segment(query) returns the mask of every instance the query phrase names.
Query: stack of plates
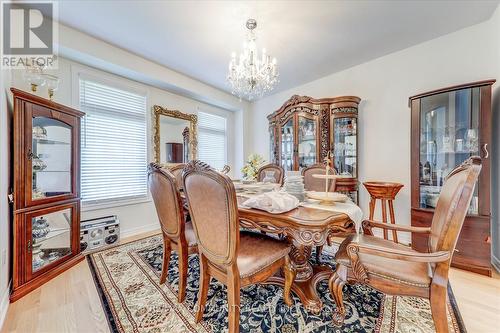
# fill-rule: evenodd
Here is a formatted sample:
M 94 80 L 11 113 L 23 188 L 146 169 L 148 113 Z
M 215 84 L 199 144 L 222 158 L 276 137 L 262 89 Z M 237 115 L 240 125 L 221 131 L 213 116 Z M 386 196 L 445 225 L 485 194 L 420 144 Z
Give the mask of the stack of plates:
M 296 197 L 300 201 L 305 201 L 305 191 L 303 177 L 298 171 L 287 171 L 283 187 L 284 191 Z

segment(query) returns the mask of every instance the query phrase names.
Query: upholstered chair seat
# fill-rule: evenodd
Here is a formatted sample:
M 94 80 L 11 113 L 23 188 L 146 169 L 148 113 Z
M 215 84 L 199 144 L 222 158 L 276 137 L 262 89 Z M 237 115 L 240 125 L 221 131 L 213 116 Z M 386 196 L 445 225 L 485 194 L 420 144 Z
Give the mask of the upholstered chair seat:
M 402 260 L 390 259 L 375 255 L 364 253 L 358 253 L 359 260 L 363 265 L 366 270 L 368 277 L 371 281 L 378 280 L 382 283 L 386 280 L 385 283 L 390 284 L 396 284 L 416 286 L 429 287 L 431 280 L 431 267 L 430 263 L 424 262 L 411 262 Z M 401 251 L 417 254 L 419 253 L 404 245 L 395 243 L 391 240 L 387 240 L 374 236 L 359 234 L 351 234 L 342 242 L 336 255 L 336 262 L 352 269 L 351 262 L 347 250 L 347 244 L 356 244 L 363 246 L 380 248 L 390 252 Z
M 237 258 L 237 264 L 240 276 L 242 279 L 254 274 L 255 274 L 287 256 L 290 250 L 289 244 L 264 235 L 249 231 L 240 231 L 240 246 Z M 225 270 L 224 266 L 217 265 L 220 269 Z M 254 255 L 257 253 L 259 254 L 258 256 Z

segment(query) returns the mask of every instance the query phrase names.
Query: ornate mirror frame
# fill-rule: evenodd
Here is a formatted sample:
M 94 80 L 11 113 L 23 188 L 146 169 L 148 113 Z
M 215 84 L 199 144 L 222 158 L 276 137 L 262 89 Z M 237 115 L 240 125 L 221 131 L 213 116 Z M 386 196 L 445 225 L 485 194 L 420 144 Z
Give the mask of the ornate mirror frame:
M 162 164 L 160 160 L 160 116 L 166 116 L 174 118 L 186 120 L 190 122 L 189 131 L 189 155 L 190 160 L 195 160 L 197 155 L 197 115 L 184 113 L 177 110 L 170 110 L 165 108 L 158 105 L 153 105 L 153 133 L 154 155 L 154 161 L 157 163 Z

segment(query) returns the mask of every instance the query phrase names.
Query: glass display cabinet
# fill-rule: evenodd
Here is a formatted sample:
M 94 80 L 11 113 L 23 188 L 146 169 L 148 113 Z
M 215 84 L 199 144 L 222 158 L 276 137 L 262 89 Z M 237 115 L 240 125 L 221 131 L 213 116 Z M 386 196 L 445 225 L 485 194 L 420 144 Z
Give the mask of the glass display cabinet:
M 271 162 L 282 166 L 285 171 L 297 171 L 309 166 L 317 163 L 321 161 L 320 144 L 320 121 L 322 116 L 321 107 L 324 103 L 320 100 L 315 100 L 306 96 L 297 96 L 295 95 L 278 110 L 268 117 L 269 123 Z
M 80 152 L 80 119 L 84 113 L 40 97 L 12 88 L 14 99 L 14 166 L 13 207 L 14 212 L 13 229 L 14 241 L 13 282 L 11 301 L 16 300 L 82 259 L 79 253 L 80 192 L 79 188 Z
M 269 124 L 271 162 L 280 165 L 287 171 L 298 171 L 317 163 L 322 163 L 329 150 L 333 153 L 335 170 L 344 177 L 337 180 L 337 191 L 347 193 L 356 203 L 358 198 L 357 193 L 358 182 L 357 177 L 357 119 L 359 98 L 354 96 L 345 96 L 332 98 L 314 99 L 310 97 L 294 95 L 279 109 L 268 116 Z
M 358 127 L 357 125 L 359 98 L 354 96 L 348 96 L 340 98 L 336 98 L 335 102 L 330 105 L 330 124 L 331 132 L 330 149 L 332 153 L 334 167 L 337 173 L 343 177 L 336 180 L 336 190 L 348 194 L 352 200 L 356 203 L 358 202 L 358 173 L 357 169 L 358 159 Z
M 452 264 L 457 267 L 470 270 L 487 275 L 491 275 L 490 258 L 490 155 L 489 148 L 491 133 L 491 87 L 494 81 L 482 81 L 438 90 L 418 95 L 410 98 L 412 117 L 412 223 L 416 226 L 430 226 L 433 214 L 442 186 L 451 170 L 471 156 L 482 156 L 482 169 L 457 246 L 457 250 L 454 255 Z M 413 247 L 419 251 L 427 248 L 427 237 L 415 234 L 412 239 Z

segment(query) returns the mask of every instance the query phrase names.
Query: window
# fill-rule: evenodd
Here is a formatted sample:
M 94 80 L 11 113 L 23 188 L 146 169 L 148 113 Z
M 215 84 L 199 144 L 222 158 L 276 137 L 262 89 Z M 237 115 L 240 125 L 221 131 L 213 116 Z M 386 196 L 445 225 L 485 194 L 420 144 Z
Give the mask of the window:
M 198 158 L 202 161 L 217 169 L 221 170 L 226 163 L 227 165 L 227 147 L 226 124 L 226 118 L 208 113 L 200 112 L 198 114 Z
M 146 198 L 148 193 L 147 182 L 147 145 L 146 96 L 119 89 L 99 83 L 80 78 L 79 85 L 80 89 L 79 93 L 80 107 L 86 114 L 82 122 L 81 163 L 81 192 L 82 202 L 89 204 L 94 204 L 124 200 Z

